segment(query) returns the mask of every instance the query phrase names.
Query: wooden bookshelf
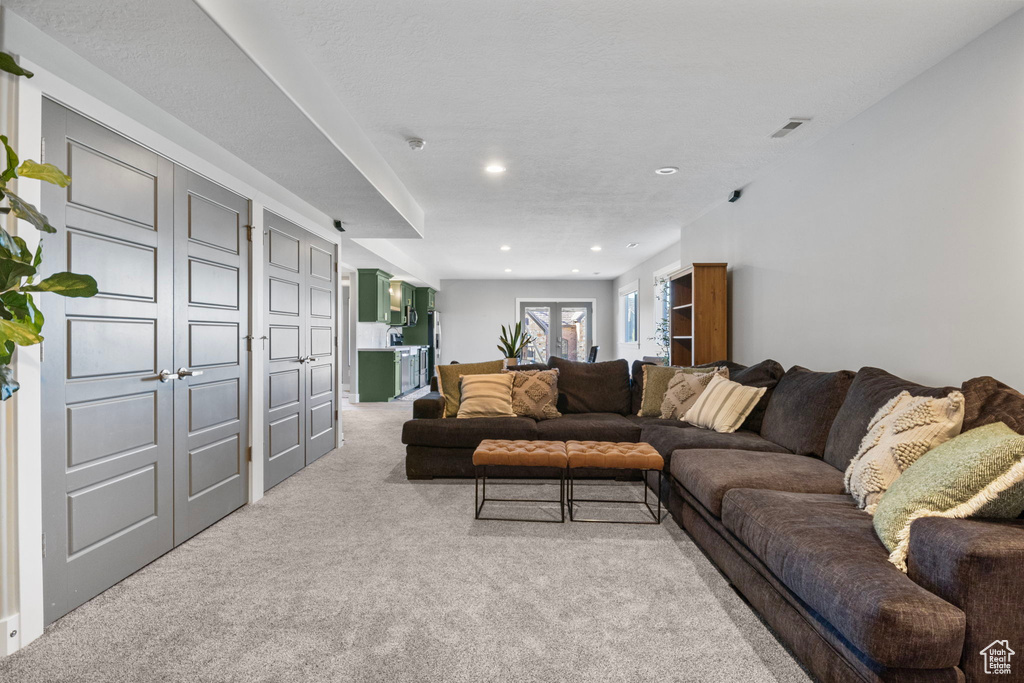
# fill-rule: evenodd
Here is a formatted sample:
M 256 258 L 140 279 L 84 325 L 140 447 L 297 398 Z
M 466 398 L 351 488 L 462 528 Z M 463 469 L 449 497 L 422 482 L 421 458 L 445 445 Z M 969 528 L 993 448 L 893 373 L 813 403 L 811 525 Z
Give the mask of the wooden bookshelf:
M 670 328 L 670 363 L 677 366 L 690 366 L 728 359 L 728 312 L 727 289 L 727 263 L 695 263 L 670 280 L 671 307 Z

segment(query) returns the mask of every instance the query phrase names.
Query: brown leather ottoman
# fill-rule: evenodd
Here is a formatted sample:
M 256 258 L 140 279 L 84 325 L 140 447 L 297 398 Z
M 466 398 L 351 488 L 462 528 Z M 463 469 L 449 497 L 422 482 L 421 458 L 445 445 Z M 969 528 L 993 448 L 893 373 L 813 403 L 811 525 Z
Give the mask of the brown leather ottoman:
M 488 520 L 548 522 L 564 523 L 566 494 L 565 479 L 567 461 L 566 444 L 560 441 L 506 440 L 488 439 L 482 441 L 473 453 L 473 462 L 476 471 L 475 488 L 475 518 Z M 528 499 L 488 498 L 486 493 L 487 479 L 487 469 L 489 465 L 500 466 L 548 467 L 558 471 L 560 496 L 558 500 Z M 561 520 L 551 520 L 493 517 L 481 517 L 481 510 L 487 501 L 504 502 L 559 502 Z M 480 491 L 481 477 L 483 481 L 482 498 Z
M 568 500 L 570 521 L 645 524 L 660 524 L 662 507 L 661 494 L 664 459 L 649 443 L 584 441 L 569 441 L 566 443 L 568 478 Z M 648 487 L 644 476 L 644 501 L 628 500 L 582 499 L 574 497 L 573 471 L 581 468 L 632 469 L 658 472 L 657 505 L 657 513 L 648 502 Z M 642 522 L 590 519 L 580 519 L 574 516 L 574 505 L 579 502 L 643 504 L 651 514 L 653 521 Z

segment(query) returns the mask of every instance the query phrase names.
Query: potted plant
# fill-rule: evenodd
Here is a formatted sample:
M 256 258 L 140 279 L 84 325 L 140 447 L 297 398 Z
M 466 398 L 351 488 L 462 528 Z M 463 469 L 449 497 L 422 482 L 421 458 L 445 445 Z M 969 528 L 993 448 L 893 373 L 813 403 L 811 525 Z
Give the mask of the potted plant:
M 506 366 L 512 366 L 516 365 L 525 348 L 536 339 L 531 334 L 522 330 L 522 321 L 516 323 L 515 327 L 502 325 L 500 330 L 502 330 L 497 348 L 503 355 L 506 362 Z

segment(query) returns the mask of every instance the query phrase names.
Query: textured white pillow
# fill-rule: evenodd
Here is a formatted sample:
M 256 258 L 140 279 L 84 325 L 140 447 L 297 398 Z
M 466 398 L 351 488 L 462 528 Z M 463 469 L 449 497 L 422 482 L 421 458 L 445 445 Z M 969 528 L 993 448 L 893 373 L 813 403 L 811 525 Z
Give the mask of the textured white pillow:
M 845 487 L 861 507 L 872 513 L 886 491 L 903 472 L 928 451 L 960 434 L 964 417 L 965 403 L 963 394 L 958 391 L 952 392 L 945 398 L 914 397 L 904 390 L 884 405 L 869 423 L 868 430 L 857 453 L 845 472 Z
M 691 408 L 686 413 L 682 419 L 695 426 L 711 429 L 721 433 L 734 433 L 756 406 L 758 402 L 767 390 L 765 387 L 748 387 L 716 375 Z

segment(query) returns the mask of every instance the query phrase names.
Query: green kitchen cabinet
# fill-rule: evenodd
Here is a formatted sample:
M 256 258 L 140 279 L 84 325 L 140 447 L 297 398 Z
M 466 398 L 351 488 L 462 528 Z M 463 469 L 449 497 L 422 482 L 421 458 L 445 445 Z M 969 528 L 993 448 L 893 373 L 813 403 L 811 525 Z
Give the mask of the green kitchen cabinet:
M 358 269 L 358 313 L 357 318 L 358 322 L 368 322 L 391 323 L 391 275 L 379 269 Z
M 360 402 L 387 402 L 401 393 L 401 355 L 399 351 L 382 350 L 378 351 L 358 351 L 358 393 Z
M 433 340 L 429 338 L 428 311 L 434 311 L 433 305 L 435 290 L 428 287 L 419 287 L 414 289 L 413 305 L 418 315 L 417 325 L 407 327 L 403 330 L 404 342 L 410 345 L 422 345 L 427 346 L 433 344 Z
M 427 293 L 426 294 L 427 298 L 426 303 L 427 310 L 431 311 L 435 310 L 435 300 L 436 290 L 429 288 L 425 288 Z
M 408 308 L 414 305 L 414 293 L 415 289 L 411 284 L 393 279 L 390 283 L 390 316 L 389 321 L 391 325 L 401 325 L 403 326 L 408 324 L 407 314 Z

